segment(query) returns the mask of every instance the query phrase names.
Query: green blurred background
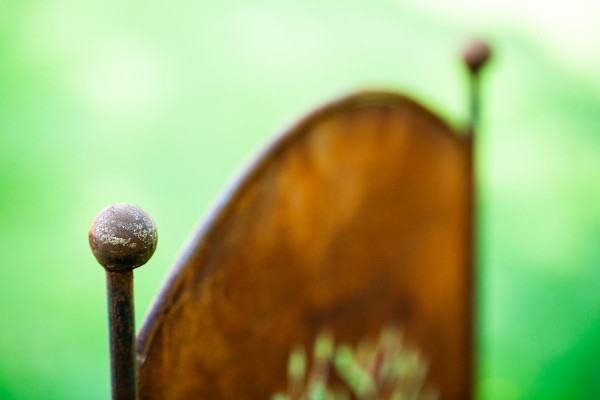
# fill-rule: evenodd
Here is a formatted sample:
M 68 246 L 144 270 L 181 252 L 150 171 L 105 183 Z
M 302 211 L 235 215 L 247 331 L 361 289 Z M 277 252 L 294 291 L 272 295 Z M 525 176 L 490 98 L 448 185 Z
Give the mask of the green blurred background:
M 160 244 L 152 261 L 136 273 L 136 304 L 138 325 L 183 241 L 236 168 L 282 126 L 323 101 L 359 88 L 380 87 L 407 92 L 460 127 L 466 122 L 467 79 L 457 51 L 466 38 L 479 34 L 494 44 L 494 60 L 485 72 L 483 123 L 478 142 L 480 203 L 480 375 L 476 386 L 481 399 L 600 399 L 600 111 L 600 4 L 596 0 L 561 2 L 501 0 L 491 2 L 416 0 L 199 2 L 180 0 L 153 3 L 140 1 L 6 0 L 0 1 L 0 399 L 105 399 L 110 396 L 104 275 L 88 249 L 87 228 L 96 212 L 112 202 L 131 201 L 150 211 L 159 226 Z

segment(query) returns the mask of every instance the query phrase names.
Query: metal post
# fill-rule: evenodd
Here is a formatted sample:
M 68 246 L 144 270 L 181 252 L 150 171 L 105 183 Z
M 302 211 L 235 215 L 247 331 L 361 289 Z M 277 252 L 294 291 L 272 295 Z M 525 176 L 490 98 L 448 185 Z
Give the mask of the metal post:
M 477 297 L 476 285 L 477 277 L 476 273 L 477 247 L 477 200 L 475 167 L 476 163 L 475 140 L 477 130 L 479 126 L 480 102 L 480 77 L 479 73 L 488 60 L 491 53 L 490 48 L 484 41 L 474 41 L 467 44 L 463 51 L 463 58 L 470 74 L 470 88 L 469 97 L 470 115 L 467 130 L 467 136 L 469 156 L 468 172 L 469 176 L 469 229 L 468 234 L 471 245 L 469 265 L 469 294 L 470 298 L 469 309 L 471 324 L 468 341 L 471 349 L 469 372 L 470 380 L 469 384 L 470 392 L 470 398 L 474 398 L 473 391 L 476 380 L 477 362 L 476 356 L 477 340 L 477 315 L 475 305 Z
M 137 399 L 135 332 L 133 290 L 133 272 L 112 272 L 106 269 L 108 304 L 109 332 L 111 367 L 111 375 L 113 399 Z
M 142 208 L 129 203 L 118 203 L 107 207 L 99 212 L 91 224 L 88 235 L 91 249 L 98 262 L 105 268 L 107 284 L 112 391 L 112 399 L 117 400 L 137 400 L 137 370 L 133 291 L 133 269 L 145 264 L 155 251 L 157 243 L 157 233 L 154 221 Z
M 469 96 L 470 108 L 470 118 L 468 126 L 468 133 L 472 138 L 475 133 L 475 131 L 479 122 L 480 106 L 480 92 L 479 88 L 480 78 L 480 72 L 489 59 L 491 54 L 490 48 L 484 41 L 473 41 L 468 44 L 463 51 L 463 59 L 469 70 L 470 74 L 470 92 Z

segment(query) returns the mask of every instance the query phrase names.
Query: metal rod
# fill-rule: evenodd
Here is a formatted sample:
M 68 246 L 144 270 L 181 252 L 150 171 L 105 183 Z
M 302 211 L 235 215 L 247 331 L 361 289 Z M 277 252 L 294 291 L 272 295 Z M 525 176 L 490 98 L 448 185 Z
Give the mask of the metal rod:
M 489 59 L 491 54 L 490 48 L 484 41 L 473 41 L 466 46 L 463 52 L 463 57 L 470 73 L 469 87 L 470 86 L 469 98 L 470 108 L 470 116 L 467 131 L 470 137 L 474 136 L 474 135 L 479 123 L 480 105 L 480 74 L 481 70 L 485 65 Z
M 477 311 L 475 306 L 477 298 L 477 273 L 476 268 L 478 255 L 477 250 L 477 198 L 476 175 L 476 158 L 475 145 L 476 133 L 479 128 L 480 108 L 480 71 L 490 57 L 490 47 L 483 41 L 473 41 L 467 45 L 463 51 L 464 61 L 470 72 L 469 87 L 469 106 L 470 114 L 467 129 L 467 135 L 469 158 L 468 167 L 469 215 L 467 238 L 471 244 L 469 259 L 469 274 L 468 278 L 469 296 L 469 311 L 471 323 L 468 340 L 471 352 L 469 360 L 468 386 L 469 390 L 468 399 L 473 399 L 474 384 L 477 380 L 477 351 Z
M 107 295 L 108 299 L 109 335 L 111 366 L 112 398 L 122 400 L 137 400 L 137 371 L 135 339 L 134 302 L 133 297 L 133 272 L 113 272 L 106 268 Z
M 142 208 L 129 203 L 118 203 L 107 207 L 98 213 L 91 224 L 88 234 L 91 249 L 98 262 L 105 268 L 106 276 L 108 304 L 109 338 L 111 365 L 112 396 L 113 400 L 136 400 L 138 395 L 137 384 L 137 367 L 133 288 L 133 269 L 145 264 L 152 257 L 157 245 L 157 233 L 154 221 Z
M 469 82 L 470 95 L 469 93 L 470 107 L 470 118 L 468 129 L 469 135 L 473 137 L 477 128 L 478 128 L 480 115 L 480 76 L 477 72 L 471 75 Z

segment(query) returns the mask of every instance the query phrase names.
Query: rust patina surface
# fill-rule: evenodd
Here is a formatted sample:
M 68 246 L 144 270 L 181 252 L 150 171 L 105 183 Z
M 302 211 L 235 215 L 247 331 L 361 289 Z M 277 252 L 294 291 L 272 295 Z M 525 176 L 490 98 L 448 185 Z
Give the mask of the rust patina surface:
M 133 271 L 117 272 L 106 270 L 108 307 L 109 335 L 111 370 L 111 391 L 113 400 L 136 400 L 138 391 L 136 378 L 135 335 L 133 289 Z
M 109 336 L 111 367 L 111 379 L 112 399 L 117 400 L 137 400 L 137 376 L 136 344 L 134 318 L 133 285 L 133 269 L 143 265 L 150 259 L 156 248 L 158 239 L 156 226 L 150 215 L 138 206 L 130 203 L 116 203 L 101 210 L 94 218 L 88 232 L 89 243 L 93 254 L 106 271 L 108 306 Z
M 440 399 L 467 399 L 471 397 L 472 342 L 472 177 L 471 138 L 459 136 L 439 118 L 407 97 L 388 93 L 359 93 L 320 108 L 287 130 L 244 172 L 197 230 L 177 262 L 138 335 L 139 385 L 141 399 L 265 399 L 286 387 L 286 365 L 290 349 L 297 341 L 309 345 L 324 327 L 335 333 L 336 341 L 356 344 L 360 339 L 375 337 L 384 325 L 395 323 L 404 328 L 407 342 L 419 348 L 429 365 L 428 384 L 439 389 Z
M 94 218 L 88 232 L 88 237 L 91 250 L 98 262 L 107 269 L 114 272 L 126 272 L 143 265 L 152 257 L 157 246 L 158 238 L 156 226 L 152 218 L 139 206 L 129 203 L 116 203 L 102 209 Z

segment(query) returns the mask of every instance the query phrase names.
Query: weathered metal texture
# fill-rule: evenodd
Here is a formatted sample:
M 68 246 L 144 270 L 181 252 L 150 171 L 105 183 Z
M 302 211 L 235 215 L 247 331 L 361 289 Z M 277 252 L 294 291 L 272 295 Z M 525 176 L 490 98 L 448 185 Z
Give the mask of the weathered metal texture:
M 286 387 L 286 362 L 291 348 L 297 341 L 309 345 L 321 329 L 328 328 L 339 342 L 357 343 L 360 339 L 376 337 L 383 325 L 395 322 L 405 329 L 407 342 L 419 348 L 429 364 L 428 384 L 438 387 L 441 399 L 467 399 L 471 397 L 472 351 L 472 217 L 471 137 L 459 137 L 440 119 L 410 99 L 394 94 L 376 92 L 353 95 L 325 106 L 300 121 L 277 139 L 238 179 L 189 241 L 138 334 L 139 382 L 141 399 L 264 399 Z
M 158 239 L 155 223 L 148 213 L 138 206 L 130 203 L 116 203 L 106 207 L 98 213 L 92 222 L 88 234 L 90 247 L 98 262 L 106 268 L 115 271 L 127 271 L 145 264 L 152 256 L 156 248 Z
M 109 333 L 112 387 L 112 398 L 116 400 L 137 400 L 137 362 L 135 354 L 135 331 L 133 289 L 133 272 L 113 272 L 107 269 L 106 272 L 108 301 Z
M 109 343 L 111 358 L 112 398 L 116 400 L 137 400 L 137 368 L 135 330 L 133 292 L 133 269 L 145 264 L 152 256 L 156 248 L 158 240 L 156 226 L 150 215 L 138 206 L 130 203 L 116 203 L 104 208 L 95 217 L 89 229 L 88 235 L 90 247 L 98 262 L 106 269 L 109 329 Z

